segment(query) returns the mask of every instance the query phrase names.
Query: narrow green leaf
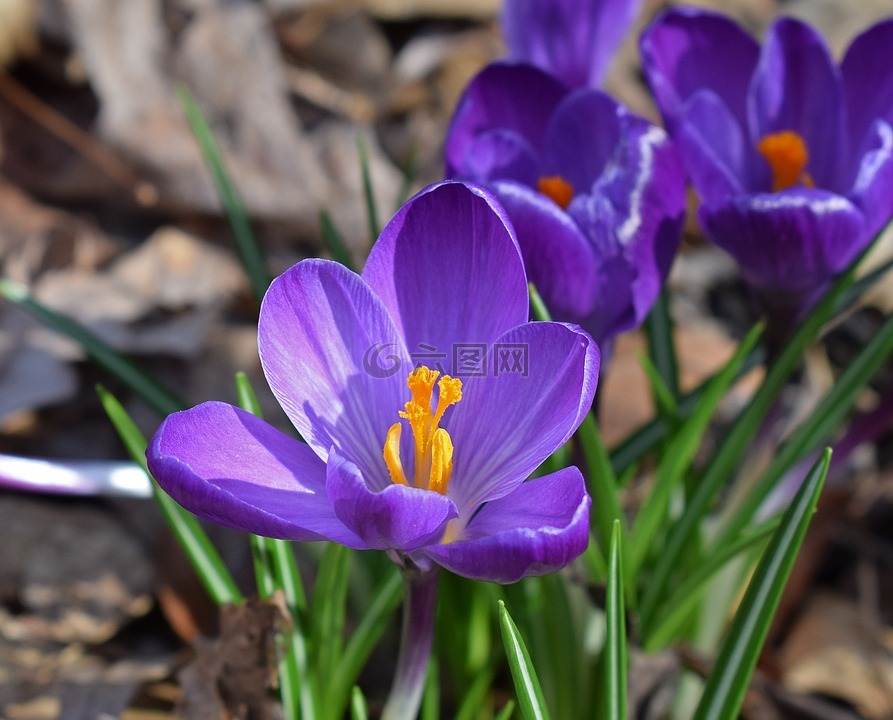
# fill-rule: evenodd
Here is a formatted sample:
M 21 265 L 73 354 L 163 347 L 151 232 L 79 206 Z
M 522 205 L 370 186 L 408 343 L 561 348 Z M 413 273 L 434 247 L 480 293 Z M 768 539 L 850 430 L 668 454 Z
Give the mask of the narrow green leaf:
M 154 496 L 174 535 L 187 556 L 210 597 L 219 605 L 229 603 L 239 603 L 243 601 L 243 597 L 220 556 L 194 516 L 182 508 L 151 479 Z M 133 460 L 142 467 L 150 478 L 145 457 L 146 441 L 123 407 L 113 395 L 101 386 L 97 386 L 97 392 L 108 416 Z
M 371 177 L 368 150 L 364 139 L 361 135 L 357 135 L 357 143 L 361 172 L 363 189 L 369 230 L 370 244 L 374 244 L 377 240 L 380 231 Z
M 636 577 L 652 548 L 652 544 L 666 515 L 672 492 L 687 471 L 699 446 L 703 435 L 722 397 L 736 378 L 743 360 L 756 344 L 763 327 L 757 324 L 747 335 L 729 361 L 709 383 L 692 413 L 684 422 L 663 454 L 652 490 L 636 517 L 627 546 L 629 550 L 629 574 Z
M 399 572 L 395 567 L 376 590 L 364 611 L 341 656 L 337 668 L 331 678 L 329 697 L 335 699 L 345 697 L 350 688 L 356 681 L 372 650 L 387 628 L 389 617 L 400 603 L 403 591 L 403 581 Z
M 353 686 L 351 693 L 351 720 L 368 720 L 368 713 L 366 701 L 363 692 L 358 686 Z
M 326 247 L 333 259 L 351 270 L 356 271 L 356 268 L 350 253 L 341 235 L 338 231 L 333 222 L 330 214 L 325 210 L 321 210 L 319 216 L 322 238 Z
M 440 688 L 439 679 L 440 675 L 438 662 L 436 657 L 432 655 L 429 661 L 425 682 L 425 686 L 419 720 L 439 720 L 440 712 Z
M 819 461 L 815 464 L 782 519 L 754 573 L 721 647 L 713 671 L 708 680 L 693 720 L 727 720 L 738 716 L 749 682 L 794 562 L 817 504 L 830 461 L 831 451 L 826 449 Z
M 648 356 L 639 353 L 638 359 L 651 387 L 653 397 L 660 416 L 671 425 L 678 421 L 678 407 L 676 399 L 672 391 L 666 384 L 659 370 Z
M 313 666 L 318 678 L 327 680 L 332 677 L 341 655 L 350 559 L 349 549 L 336 543 L 328 543 L 320 561 L 318 574 L 313 591 L 310 612 L 310 645 L 313 656 Z
M 512 676 L 522 716 L 527 720 L 547 720 L 550 716 L 547 710 L 538 678 L 527 649 L 514 622 L 505 606 L 505 602 L 499 599 L 499 623 L 506 655 Z
M 0 295 L 16 304 L 49 328 L 67 337 L 79 345 L 91 359 L 130 389 L 160 415 L 167 415 L 183 409 L 182 401 L 150 374 L 112 348 L 91 331 L 75 321 L 47 307 L 31 297 L 26 288 L 9 280 L 0 279 Z
M 538 291 L 533 282 L 528 282 L 528 288 L 531 311 L 534 318 L 538 321 L 542 321 L 547 322 L 552 320 L 551 315 L 544 301 Z
M 270 278 L 262 251 L 251 228 L 247 213 L 236 188 L 226 167 L 219 147 L 211 129 L 195 98 L 184 86 L 178 86 L 177 93 L 188 122 L 218 191 L 220 199 L 232 230 L 240 257 L 257 301 L 261 301 L 270 283 Z
M 670 312 L 669 291 L 664 287 L 643 325 L 648 342 L 650 360 L 662 381 L 662 385 L 668 390 L 669 394 L 674 400 L 679 397 L 678 366 L 673 335 L 673 324 Z
M 606 593 L 606 637 L 605 646 L 606 660 L 605 664 L 606 672 L 605 683 L 606 691 L 605 704 L 605 720 L 627 720 L 627 651 L 622 562 L 622 533 L 619 521 L 615 521 L 612 531 L 609 559 L 609 569 Z
M 509 720 L 514 712 L 515 706 L 515 701 L 509 700 L 499 713 L 493 720 Z
M 587 466 L 588 486 L 593 499 L 591 517 L 602 548 L 608 548 L 615 520 L 622 520 L 623 516 L 618 495 L 617 481 L 610 463 L 610 459 L 602 441 L 600 433 L 591 412 L 585 417 L 578 430 L 576 436 L 580 443 Z
M 494 673 L 492 669 L 488 669 L 475 675 L 470 686 L 463 690 L 464 694 L 455 716 L 453 720 L 474 720 L 479 716 L 481 706 L 485 699 L 487 694 L 491 687 L 494 677 Z

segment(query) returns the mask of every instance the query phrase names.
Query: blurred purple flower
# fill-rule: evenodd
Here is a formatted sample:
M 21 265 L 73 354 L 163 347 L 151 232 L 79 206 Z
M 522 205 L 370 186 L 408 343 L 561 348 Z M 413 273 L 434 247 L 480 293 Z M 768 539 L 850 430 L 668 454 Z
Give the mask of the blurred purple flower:
M 893 71 L 893 20 L 878 24 L 855 39 L 838 67 L 820 36 L 808 25 L 787 17 L 773 23 L 762 46 L 730 19 L 714 13 L 682 7 L 662 14 L 642 36 L 641 49 L 646 73 L 669 130 L 679 148 L 687 172 L 702 201 L 698 215 L 705 233 L 739 262 L 744 277 L 758 289 L 770 311 L 790 321 L 814 302 L 835 274 L 847 266 L 881 228 L 893 212 Z
M 680 164 L 664 130 L 631 113 L 603 92 L 587 88 L 572 91 L 552 76 L 527 64 L 493 63 L 474 78 L 461 99 L 449 129 L 445 149 L 445 174 L 482 183 L 495 192 L 514 224 L 529 275 L 555 318 L 580 323 L 606 352 L 614 335 L 641 324 L 657 297 L 679 243 L 685 207 L 684 181 Z
M 615 51 L 634 20 L 639 6 L 638 0 L 506 0 L 503 5 L 502 25 L 510 59 L 529 63 L 555 76 L 571 87 L 599 86 Z
M 460 183 L 444 183 L 427 189 L 408 202 L 384 229 L 360 277 L 335 262 L 313 259 L 300 262 L 274 281 L 264 299 L 259 322 L 259 351 L 267 380 L 281 405 L 308 445 L 287 436 L 254 416 L 223 403 L 208 403 L 168 417 L 156 432 L 147 452 L 150 468 L 160 485 L 187 509 L 213 522 L 266 536 L 304 541 L 331 540 L 353 548 L 386 550 L 401 563 L 406 556 L 423 570 L 435 563 L 466 577 L 505 583 L 559 569 L 583 552 L 588 540 L 589 499 L 580 471 L 572 467 L 524 483 L 525 479 L 576 430 L 592 403 L 599 364 L 599 349 L 580 328 L 557 323 L 528 323 L 527 282 L 517 240 L 501 208 L 485 190 Z M 487 348 L 481 372 L 464 377 L 451 349 L 468 346 Z M 526 375 L 502 364 L 500 348 L 527 348 Z M 413 369 L 416 348 L 436 351 L 442 374 L 428 367 Z M 388 366 L 370 362 L 370 348 L 380 361 L 380 348 L 387 347 Z

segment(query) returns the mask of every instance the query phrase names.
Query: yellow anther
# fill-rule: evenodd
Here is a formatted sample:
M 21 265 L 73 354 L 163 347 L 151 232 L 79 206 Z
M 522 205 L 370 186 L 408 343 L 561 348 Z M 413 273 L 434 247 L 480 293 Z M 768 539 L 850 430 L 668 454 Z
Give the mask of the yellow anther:
M 452 470 L 453 445 L 449 434 L 439 424 L 447 408 L 462 399 L 462 381 L 445 375 L 438 381 L 440 373 L 422 366 L 413 370 L 408 377 L 407 384 L 412 396 L 399 413 L 400 417 L 406 419 L 413 433 L 415 465 L 413 483 L 415 487 L 430 489 L 445 494 Z M 393 482 L 408 485 L 400 457 L 401 424 L 397 423 L 389 429 L 384 448 L 384 458 Z M 439 390 L 437 408 L 432 413 L 432 398 L 435 384 Z
M 792 130 L 785 130 L 779 132 L 766 135 L 760 141 L 757 147 L 758 152 L 764 157 L 771 169 L 773 177 L 773 192 L 777 192 L 799 185 L 809 188 L 816 187 L 813 179 L 805 170 L 809 160 L 809 153 L 804 138 Z
M 567 209 L 574 195 L 574 186 L 558 174 L 553 176 L 545 176 L 539 178 L 537 186 L 538 191 L 552 200 L 563 209 Z

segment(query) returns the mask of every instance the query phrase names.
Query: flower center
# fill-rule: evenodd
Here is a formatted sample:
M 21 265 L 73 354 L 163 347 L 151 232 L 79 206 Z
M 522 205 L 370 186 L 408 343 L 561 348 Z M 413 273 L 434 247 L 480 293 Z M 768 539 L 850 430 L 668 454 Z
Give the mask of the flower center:
M 773 192 L 777 192 L 799 185 L 809 188 L 815 187 L 815 183 L 809 173 L 804 170 L 809 161 L 809 153 L 804 139 L 796 132 L 789 130 L 785 130 L 775 133 L 766 135 L 760 141 L 757 147 L 758 152 L 764 157 L 771 169 L 773 176 Z
M 453 443 L 447 431 L 439 427 L 439 423 L 448 407 L 460 401 L 462 397 L 462 380 L 445 375 L 438 381 L 439 373 L 421 365 L 408 375 L 407 384 L 412 396 L 399 416 L 407 420 L 412 431 L 415 445 L 415 472 L 413 486 L 445 494 L 453 467 Z M 396 484 L 409 485 L 400 456 L 400 443 L 403 423 L 398 422 L 391 426 L 388 432 L 383 451 L 383 456 L 392 480 Z M 436 410 L 432 411 L 432 394 L 436 383 L 439 392 Z
M 537 184 L 538 191 L 552 200 L 563 209 L 567 209 L 574 194 L 574 189 L 572 184 L 559 175 L 540 177 Z

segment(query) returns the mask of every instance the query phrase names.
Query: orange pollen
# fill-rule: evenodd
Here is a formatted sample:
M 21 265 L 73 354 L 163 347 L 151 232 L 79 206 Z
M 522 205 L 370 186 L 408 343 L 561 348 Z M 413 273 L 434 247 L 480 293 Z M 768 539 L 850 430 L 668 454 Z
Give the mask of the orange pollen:
M 409 482 L 405 473 L 400 455 L 401 423 L 395 423 L 388 431 L 383 450 L 383 454 L 392 482 L 430 490 L 445 494 L 453 468 L 453 444 L 450 436 L 439 424 L 447 408 L 462 400 L 462 380 L 444 375 L 438 382 L 439 373 L 421 365 L 410 373 L 406 383 L 413 397 L 405 403 L 405 409 L 399 412 L 400 417 L 407 421 L 413 434 L 415 469 L 413 483 Z M 439 391 L 437 406 L 432 412 L 432 398 L 435 384 Z
M 552 200 L 563 209 L 567 209 L 574 195 L 574 189 L 572 184 L 559 175 L 540 177 L 537 184 L 538 191 Z
M 760 141 L 757 147 L 758 152 L 764 157 L 771 169 L 773 177 L 773 192 L 778 192 L 799 185 L 809 188 L 815 187 L 815 183 L 810 175 L 805 169 L 809 161 L 809 153 L 804 139 L 796 132 L 789 130 L 785 130 L 764 136 Z

